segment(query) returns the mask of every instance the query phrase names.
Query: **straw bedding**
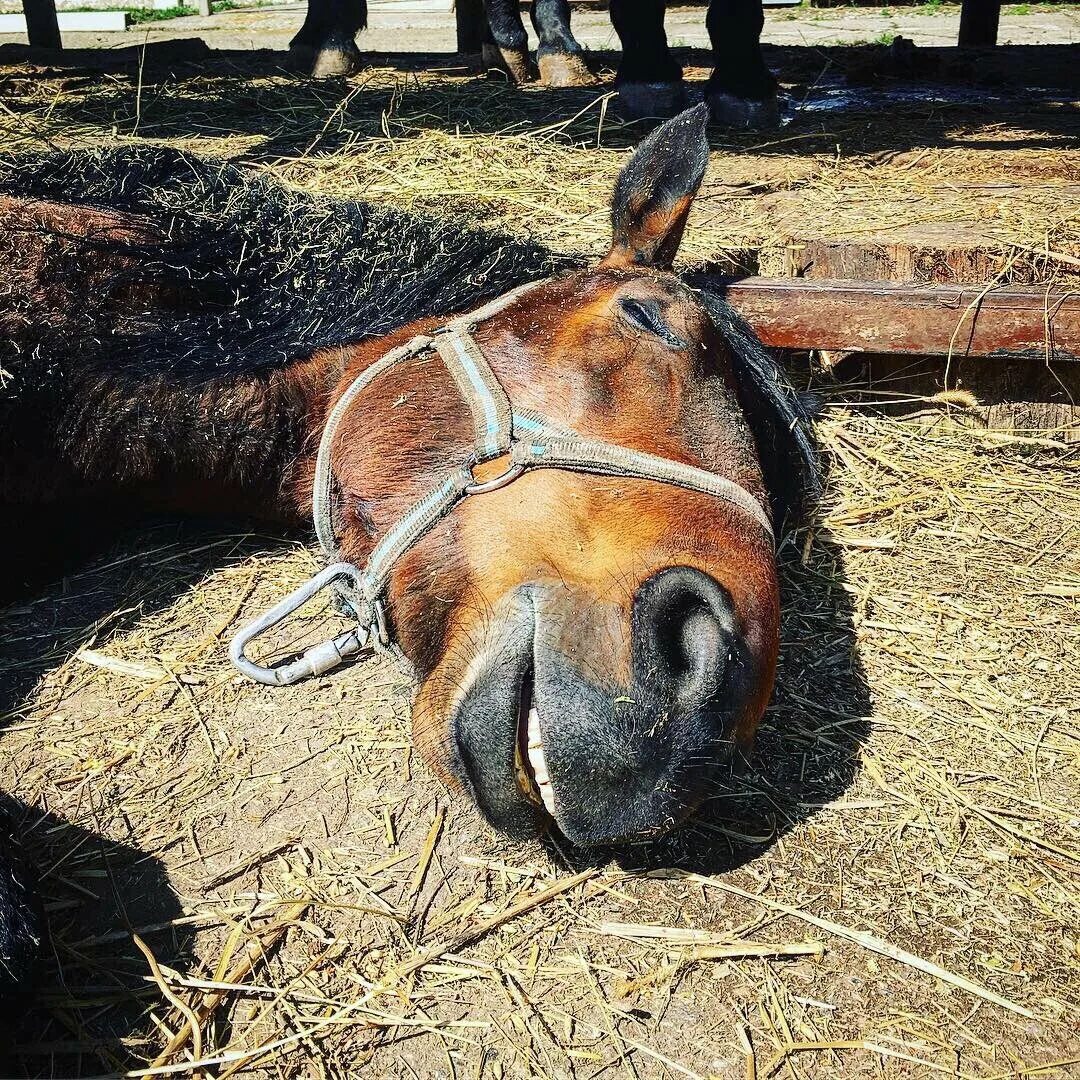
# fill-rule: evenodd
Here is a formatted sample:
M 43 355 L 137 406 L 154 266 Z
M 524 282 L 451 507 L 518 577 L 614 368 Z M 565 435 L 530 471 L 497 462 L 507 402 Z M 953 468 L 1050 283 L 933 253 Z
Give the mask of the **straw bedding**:
M 967 425 L 955 407 L 929 403 L 921 420 L 884 416 L 867 396 L 795 368 L 825 401 L 817 427 L 829 481 L 816 521 L 786 541 L 782 672 L 757 748 L 695 823 L 658 847 L 595 855 L 503 843 L 429 776 L 408 747 L 408 682 L 389 662 L 372 661 L 292 689 L 268 690 L 237 679 L 223 655 L 229 632 L 313 571 L 315 558 L 303 544 L 250 531 L 156 523 L 127 533 L 100 559 L 5 612 L 0 785 L 19 799 L 23 840 L 38 865 L 53 934 L 35 1008 L 17 1032 L 17 1072 L 33 1076 L 99 1075 L 140 1068 L 148 1075 L 386 1076 L 1069 1077 L 1080 1063 L 1080 844 L 1077 704 L 1080 699 L 1080 500 L 1075 451 L 1055 432 L 989 432 Z M 553 131 L 535 99 L 470 79 L 372 75 L 349 88 L 297 87 L 290 99 L 268 75 L 230 98 L 226 79 L 143 85 L 118 79 L 111 89 L 38 79 L 3 123 L 15 142 L 85 143 L 116 126 L 118 140 L 165 139 L 250 159 L 300 187 L 467 214 L 579 255 L 602 246 L 606 191 L 633 133 L 597 134 L 597 110 Z M 839 135 L 853 157 L 718 145 L 706 198 L 686 232 L 690 259 L 756 258 L 768 220 L 754 208 L 761 189 L 821 190 L 821 228 L 862 192 L 860 177 L 892 175 L 855 130 Z M 1049 273 L 1070 275 L 1076 222 L 1036 185 L 1002 209 L 1004 251 L 1038 247 Z M 328 635 L 338 618 L 316 602 L 277 643 L 283 651 Z M 978 140 L 985 117 L 952 114 L 959 142 Z M 1067 185 L 1052 148 L 1038 183 Z M 981 149 L 981 176 L 994 171 L 997 153 Z

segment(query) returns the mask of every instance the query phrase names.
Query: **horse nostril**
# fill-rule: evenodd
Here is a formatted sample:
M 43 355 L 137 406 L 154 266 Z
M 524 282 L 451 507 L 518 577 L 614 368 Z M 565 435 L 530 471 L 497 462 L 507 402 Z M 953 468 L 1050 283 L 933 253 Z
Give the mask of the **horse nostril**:
M 632 617 L 637 679 L 650 681 L 661 691 L 669 687 L 677 701 L 691 707 L 700 706 L 720 692 L 738 631 L 733 606 L 728 592 L 710 576 L 691 567 L 672 567 L 654 574 L 641 585 L 635 598 Z

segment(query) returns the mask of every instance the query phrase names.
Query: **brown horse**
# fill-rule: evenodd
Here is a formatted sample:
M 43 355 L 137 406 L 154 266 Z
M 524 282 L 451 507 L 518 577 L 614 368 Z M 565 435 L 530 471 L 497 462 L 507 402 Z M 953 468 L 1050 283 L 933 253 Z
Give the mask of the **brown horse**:
M 0 498 L 21 522 L 47 503 L 78 521 L 79 507 L 110 500 L 189 513 L 229 509 L 287 522 L 310 520 L 318 444 L 328 416 L 356 378 L 406 342 L 425 341 L 451 317 L 533 280 L 533 287 L 496 305 L 461 337 L 513 407 L 515 453 L 530 440 L 521 427 L 538 416 L 569 446 L 631 450 L 642 468 L 601 468 L 595 460 L 512 471 L 513 483 L 485 484 L 509 469 L 504 452 L 477 454 L 475 404 L 435 346 L 417 347 L 381 372 L 340 415 L 329 449 L 333 533 L 340 557 L 359 568 L 424 498 L 464 468 L 482 493 L 463 495 L 395 557 L 380 597 L 387 629 L 415 670 L 414 736 L 424 760 L 448 783 L 469 792 L 494 826 L 518 836 L 555 826 L 574 843 L 594 844 L 655 835 L 687 816 L 714 788 L 719 767 L 733 746 L 750 741 L 771 693 L 779 643 L 775 539 L 792 497 L 813 485 L 813 461 L 798 400 L 767 355 L 717 296 L 692 288 L 670 269 L 708 158 L 704 106 L 659 127 L 632 155 L 615 186 L 612 248 L 597 267 L 572 267 L 534 245 L 396 211 L 302 196 L 235 170 L 159 149 L 64 155 L 0 165 L 0 253 L 10 270 L 0 318 L 7 378 L 0 392 Z

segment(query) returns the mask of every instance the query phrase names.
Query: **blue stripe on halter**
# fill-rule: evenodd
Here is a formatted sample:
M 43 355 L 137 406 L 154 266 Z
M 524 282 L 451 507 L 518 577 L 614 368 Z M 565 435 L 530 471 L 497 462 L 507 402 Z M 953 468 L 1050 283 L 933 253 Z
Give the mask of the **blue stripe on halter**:
M 515 428 L 522 428 L 532 432 L 540 432 L 544 431 L 544 426 L 539 421 L 515 412 L 513 415 L 513 424 Z
M 394 550 L 403 536 L 416 528 L 418 524 L 422 524 L 421 535 L 427 531 L 428 523 L 423 520 L 434 510 L 438 511 L 436 521 L 446 511 L 443 505 L 460 487 L 461 481 L 457 474 L 452 474 L 438 487 L 421 500 L 391 529 L 382 538 L 370 556 L 363 580 L 365 587 L 374 592 L 380 586 L 381 564 L 387 553 Z
M 455 336 L 452 340 L 452 345 L 461 364 L 483 405 L 487 438 L 483 447 L 484 453 L 492 453 L 499 449 L 495 440 L 499 433 L 499 424 L 496 404 L 487 386 L 484 382 L 473 360 L 464 347 L 461 340 Z

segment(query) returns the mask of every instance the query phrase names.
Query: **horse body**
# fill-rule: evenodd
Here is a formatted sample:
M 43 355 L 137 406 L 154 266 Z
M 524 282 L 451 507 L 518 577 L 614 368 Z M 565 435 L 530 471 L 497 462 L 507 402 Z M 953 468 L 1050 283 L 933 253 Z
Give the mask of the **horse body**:
M 774 126 L 778 120 L 776 80 L 765 65 L 759 44 L 764 20 L 761 0 L 711 0 L 705 20 L 713 50 L 713 71 L 704 89 L 714 122 L 737 128 Z M 486 65 L 503 70 L 516 84 L 537 79 L 550 86 L 584 86 L 596 81 L 586 62 L 584 51 L 572 33 L 568 0 L 535 0 L 530 11 L 539 44 L 534 64 L 517 0 L 485 0 L 486 23 L 483 54 Z M 623 51 L 615 82 L 622 112 L 627 118 L 671 116 L 686 106 L 686 92 L 681 69 L 668 47 L 664 26 L 666 0 L 610 0 L 610 17 Z M 351 74 L 358 70 L 362 60 L 354 38 L 367 24 L 367 0 L 309 0 L 306 20 L 290 44 L 293 55 L 304 68 L 318 75 Z
M 398 558 L 384 599 L 393 633 L 415 672 L 414 737 L 424 759 L 445 781 L 469 793 L 495 827 L 518 836 L 553 827 L 583 845 L 647 838 L 673 826 L 710 794 L 731 748 L 749 742 L 771 692 L 778 647 L 777 573 L 766 509 L 783 520 L 786 480 L 794 494 L 811 485 L 813 465 L 798 400 L 764 351 L 719 299 L 688 287 L 670 268 L 708 157 L 703 105 L 657 129 L 632 156 L 615 187 L 612 249 L 598 268 L 581 268 L 526 242 L 385 209 L 312 198 L 161 148 L 67 155 L 0 169 L 0 240 L 12 270 L 0 317 L 5 383 L 0 389 L 0 498 L 27 520 L 31 504 L 72 507 L 108 498 L 193 513 L 230 508 L 290 522 L 309 516 L 317 445 L 329 412 L 358 375 L 398 345 L 524 282 L 546 279 L 478 323 L 472 337 L 513 406 L 577 434 L 720 475 L 755 507 L 651 479 L 542 467 L 491 493 L 467 497 Z M 344 414 L 331 446 L 331 471 L 338 495 L 333 525 L 343 557 L 362 567 L 376 545 L 439 480 L 474 460 L 474 416 L 438 355 L 424 350 L 383 371 Z M 473 469 L 478 482 L 506 466 L 490 460 Z M 94 284 L 80 306 L 70 300 Z
M 161 150 L 130 149 L 99 154 L 60 155 L 0 165 L 8 209 L 0 244 L 9 271 L 0 296 L 0 364 L 11 376 L 0 392 L 0 493 L 6 502 L 40 502 L 44 496 L 72 498 L 118 486 L 164 501 L 194 489 L 198 505 L 174 508 L 205 510 L 208 486 L 220 487 L 223 504 L 273 517 L 298 517 L 285 478 L 317 417 L 319 401 L 332 390 L 346 362 L 338 344 L 377 339 L 419 317 L 443 317 L 563 265 L 533 244 L 361 204 L 323 204 L 216 164 Z

